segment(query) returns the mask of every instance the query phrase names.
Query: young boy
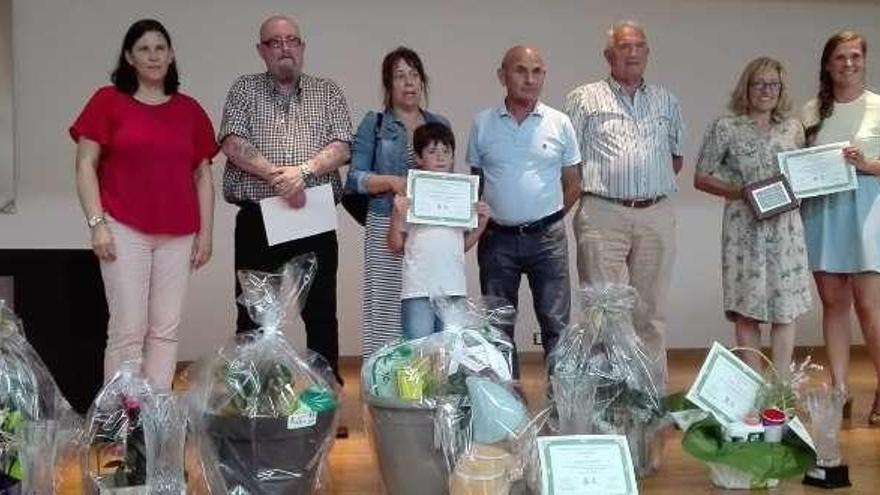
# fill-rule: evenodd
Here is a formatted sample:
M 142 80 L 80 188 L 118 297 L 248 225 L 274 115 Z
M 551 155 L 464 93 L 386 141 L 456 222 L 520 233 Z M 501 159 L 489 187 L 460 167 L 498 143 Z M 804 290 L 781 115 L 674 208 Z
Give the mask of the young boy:
M 430 297 L 466 297 L 465 252 L 474 246 L 485 230 L 489 216 L 489 206 L 480 200 L 477 207 L 478 219 L 478 228 L 467 231 L 463 228 L 416 224 L 407 224 L 406 219 L 409 201 L 405 195 L 399 195 L 395 197 L 388 236 L 388 245 L 391 252 L 404 253 L 403 266 L 403 283 L 401 295 L 401 319 L 404 337 L 408 339 L 418 338 L 442 330 L 442 323 L 433 310 Z M 440 123 L 427 123 L 414 131 L 413 142 L 417 168 L 428 171 L 449 173 L 453 171 L 455 143 L 453 134 L 449 127 Z

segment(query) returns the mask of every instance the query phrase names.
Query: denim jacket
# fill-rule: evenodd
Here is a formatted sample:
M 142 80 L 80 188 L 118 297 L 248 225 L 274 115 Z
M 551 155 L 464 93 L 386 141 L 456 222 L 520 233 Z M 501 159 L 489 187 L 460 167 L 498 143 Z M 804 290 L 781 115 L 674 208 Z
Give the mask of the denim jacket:
M 391 109 L 386 109 L 383 114 L 381 124 L 378 129 L 376 125 L 378 116 L 377 112 L 368 112 L 362 120 L 354 137 L 352 148 L 352 158 L 345 185 L 346 191 L 367 194 L 366 181 L 371 174 L 405 176 L 408 170 L 407 161 L 408 135 L 404 126 Z M 369 203 L 369 210 L 383 216 L 389 216 L 392 208 L 392 195 L 385 193 L 371 196 Z M 445 117 L 422 110 L 425 122 L 440 122 L 448 126 L 449 122 Z

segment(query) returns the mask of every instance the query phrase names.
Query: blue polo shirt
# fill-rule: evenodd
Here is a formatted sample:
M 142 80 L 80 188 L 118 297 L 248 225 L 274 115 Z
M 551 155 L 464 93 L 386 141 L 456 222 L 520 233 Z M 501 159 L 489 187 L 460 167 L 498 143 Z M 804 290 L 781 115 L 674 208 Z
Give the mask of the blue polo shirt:
M 481 169 L 484 180 L 483 198 L 491 208 L 493 220 L 502 225 L 516 225 L 535 221 L 563 208 L 563 192 L 561 182 L 561 168 L 580 163 L 581 157 L 574 129 L 567 115 L 539 102 L 533 112 L 519 125 L 503 103 L 498 107 L 482 111 L 475 117 L 470 131 L 466 161 L 471 167 Z

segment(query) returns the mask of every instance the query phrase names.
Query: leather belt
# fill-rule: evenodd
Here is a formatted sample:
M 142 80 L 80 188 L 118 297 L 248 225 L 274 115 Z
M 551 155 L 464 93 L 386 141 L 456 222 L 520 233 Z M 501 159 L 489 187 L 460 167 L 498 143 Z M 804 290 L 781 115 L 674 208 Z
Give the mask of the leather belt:
M 487 227 L 500 232 L 521 235 L 527 235 L 541 232 L 564 217 L 563 209 L 535 221 L 516 225 L 502 225 L 490 220 Z
M 606 201 L 618 204 L 626 207 L 640 209 L 650 207 L 666 199 L 666 195 L 661 195 L 654 198 L 644 199 L 629 199 L 615 198 L 603 196 L 589 192 L 583 194 L 596 197 Z

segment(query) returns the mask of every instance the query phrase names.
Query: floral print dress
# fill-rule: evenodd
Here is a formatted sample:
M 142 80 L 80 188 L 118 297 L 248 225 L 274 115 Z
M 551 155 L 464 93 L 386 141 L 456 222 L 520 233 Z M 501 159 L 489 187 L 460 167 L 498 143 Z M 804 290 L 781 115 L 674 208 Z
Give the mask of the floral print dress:
M 724 315 L 733 322 L 738 314 L 763 322 L 787 324 L 811 308 L 810 275 L 801 218 L 798 210 L 791 210 L 765 220 L 758 220 L 745 200 L 726 200 L 723 217 L 722 234 L 722 270 Z M 735 186 L 742 186 L 780 174 L 776 153 L 800 148 L 805 144 L 802 124 L 794 118 L 771 122 L 769 133 L 762 133 L 748 116 L 727 116 L 718 119 L 707 129 L 698 158 L 697 171 L 708 175 Z

